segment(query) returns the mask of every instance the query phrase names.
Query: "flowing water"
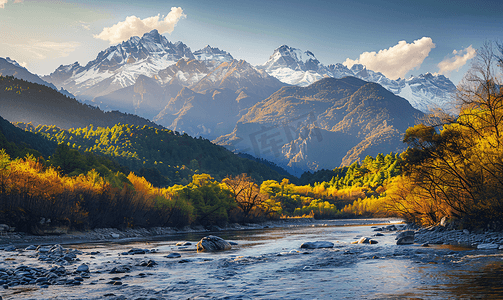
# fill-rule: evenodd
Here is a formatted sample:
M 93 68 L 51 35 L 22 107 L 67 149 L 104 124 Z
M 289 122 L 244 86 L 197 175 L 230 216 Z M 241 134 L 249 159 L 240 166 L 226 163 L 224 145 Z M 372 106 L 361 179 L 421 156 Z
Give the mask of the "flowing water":
M 79 258 L 90 266 L 90 277 L 79 286 L 51 286 L 45 289 L 24 286 L 0 290 L 3 299 L 503 299 L 503 251 L 494 250 L 488 251 L 443 246 L 425 247 L 418 245 L 395 245 L 395 232 L 389 232 L 379 237 L 373 237 L 379 244 L 350 244 L 357 238 L 375 234 L 369 221 L 349 220 L 337 220 L 314 226 L 297 226 L 240 231 L 224 231 L 212 233 L 237 244 L 232 250 L 213 253 L 196 253 L 194 246 L 206 233 L 175 235 L 142 242 L 134 241 L 118 243 L 69 245 L 64 247 L 77 248 L 84 252 Z M 299 247 L 305 241 L 329 241 L 335 243 L 335 248 L 306 250 Z M 120 254 L 132 248 L 155 249 L 155 253 L 132 255 Z M 111 269 L 123 266 L 129 268 L 126 273 L 110 274 Z M 142 262 L 150 259 L 158 263 L 153 267 L 137 266 Z M 174 246 L 179 241 L 190 241 L 193 246 L 183 247 Z M 181 258 L 166 258 L 172 252 L 181 253 Z M 120 281 L 122 285 L 110 285 L 113 280 Z

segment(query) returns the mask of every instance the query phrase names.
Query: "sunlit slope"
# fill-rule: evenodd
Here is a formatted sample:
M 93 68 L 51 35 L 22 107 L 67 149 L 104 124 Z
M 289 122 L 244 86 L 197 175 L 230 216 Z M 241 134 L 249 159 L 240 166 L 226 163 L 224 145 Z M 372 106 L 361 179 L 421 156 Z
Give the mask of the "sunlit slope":
M 415 124 L 415 120 L 424 114 L 413 108 L 408 101 L 395 95 L 376 83 L 371 83 L 352 77 L 346 77 L 341 79 L 325 78 L 306 87 L 284 87 L 263 101 L 256 104 L 240 119 L 232 133 L 218 138 L 215 142 L 235 150 L 245 152 L 271 160 L 282 166 L 288 166 L 298 174 L 305 170 L 315 170 L 348 165 L 357 160 L 361 160 L 368 155 L 374 156 L 378 153 L 400 152 L 405 148 L 401 140 L 406 129 Z

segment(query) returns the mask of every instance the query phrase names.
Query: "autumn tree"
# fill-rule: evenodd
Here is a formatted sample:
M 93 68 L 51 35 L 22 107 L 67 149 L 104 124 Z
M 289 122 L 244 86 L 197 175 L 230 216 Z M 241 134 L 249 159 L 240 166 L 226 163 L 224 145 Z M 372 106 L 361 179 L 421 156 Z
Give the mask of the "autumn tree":
M 496 53 L 493 48 L 493 44 L 487 44 L 478 51 L 477 59 L 458 87 L 456 98 L 460 112 L 458 117 L 445 115 L 441 118 L 435 118 L 435 122 L 417 125 L 407 130 L 404 140 L 410 147 L 404 155 L 404 172 L 410 182 L 408 195 L 402 198 L 400 206 L 407 208 L 407 212 L 412 214 L 424 224 L 435 224 L 444 216 L 460 219 L 470 226 L 500 226 L 503 215 L 503 100 L 501 87 L 502 63 L 503 52 Z
M 260 188 L 253 180 L 251 177 L 244 173 L 237 176 L 229 176 L 222 181 L 229 190 L 237 205 L 242 212 L 245 219 L 249 218 L 252 213 L 255 213 L 259 215 L 265 212 L 263 209 L 263 205 L 268 198 L 266 194 L 260 192 Z

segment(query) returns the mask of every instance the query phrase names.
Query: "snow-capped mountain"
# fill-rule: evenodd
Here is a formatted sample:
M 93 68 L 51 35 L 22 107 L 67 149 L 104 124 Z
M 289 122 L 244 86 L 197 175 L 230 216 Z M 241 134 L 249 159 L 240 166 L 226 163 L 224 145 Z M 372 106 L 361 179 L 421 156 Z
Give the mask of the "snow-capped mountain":
M 104 95 L 124 87 L 133 85 L 140 75 L 151 77 L 157 75 L 159 71 L 173 65 L 181 59 L 195 59 L 190 48 L 181 42 L 171 43 L 155 29 L 141 37 L 132 37 L 127 41 L 111 47 L 99 53 L 96 59 L 83 66 L 77 63 L 71 65 L 61 66 L 44 79 L 58 86 L 62 86 L 83 99 L 91 99 L 97 96 Z
M 193 54 L 196 59 L 202 61 L 207 61 L 209 62 L 214 61 L 219 63 L 232 61 L 234 59 L 231 54 L 225 51 L 215 48 L 211 47 L 208 45 L 202 49 L 195 51 Z
M 284 45 L 275 50 L 267 62 L 256 67 L 265 70 L 267 73 L 285 83 L 301 86 L 307 86 L 320 79 L 325 77 L 342 78 L 348 76 L 353 76 L 369 82 L 374 82 L 380 84 L 388 90 L 408 100 L 413 107 L 428 113 L 430 109 L 439 107 L 448 110 L 452 109 L 451 98 L 456 87 L 449 79 L 442 75 L 423 74 L 416 77 L 412 76 L 407 79 L 391 80 L 381 73 L 367 69 L 364 65 L 356 64 L 349 68 L 339 63 L 325 66 L 318 61 L 312 52 L 308 51 L 303 52 L 298 49 Z
M 327 73 L 328 70 L 318 61 L 312 52 L 308 51 L 303 52 L 298 49 L 283 45 L 274 51 L 267 62 L 256 67 L 259 69 L 265 70 L 267 73 L 285 83 L 293 85 L 306 86 L 324 77 L 323 74 Z

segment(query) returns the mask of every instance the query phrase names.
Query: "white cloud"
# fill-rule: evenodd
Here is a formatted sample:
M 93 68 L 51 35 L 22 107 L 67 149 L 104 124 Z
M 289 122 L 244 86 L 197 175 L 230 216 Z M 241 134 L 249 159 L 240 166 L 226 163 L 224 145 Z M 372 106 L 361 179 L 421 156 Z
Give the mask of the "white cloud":
M 460 68 L 465 65 L 468 61 L 476 56 L 476 51 L 471 45 L 463 50 L 453 50 L 454 57 L 444 59 L 437 65 L 439 69 L 438 73 L 434 73 L 436 74 L 449 75 L 453 70 L 459 71 Z
M 44 59 L 48 57 L 48 56 L 56 58 L 61 57 L 65 57 L 76 50 L 81 44 L 78 42 L 61 42 L 39 41 L 33 40 L 25 44 L 11 44 L 3 43 L 16 48 L 20 51 L 27 51 L 31 53 L 36 59 Z
M 84 28 L 86 30 L 90 30 L 91 28 L 90 29 L 90 24 L 86 22 L 82 21 L 79 21 L 80 26 Z
M 398 44 L 390 48 L 381 50 L 378 52 L 363 52 L 358 59 L 354 60 L 347 58 L 343 64 L 349 68 L 354 64 L 362 64 L 371 70 L 383 73 L 387 78 L 394 79 L 403 78 L 407 72 L 415 68 L 419 68 L 423 61 L 428 56 L 431 49 L 436 47 L 435 45 L 430 37 L 424 37 L 409 44 L 405 41 L 399 41 Z
M 0 8 L 5 8 L 5 4 L 9 3 L 8 2 L 8 0 L 0 0 Z M 14 0 L 14 3 L 21 3 L 25 0 Z
M 110 44 L 119 43 L 128 39 L 133 36 L 140 36 L 154 29 L 158 30 L 160 34 L 168 32 L 169 34 L 173 31 L 175 26 L 181 18 L 185 18 L 186 16 L 181 7 L 172 7 L 171 10 L 165 18 L 161 19 L 160 15 L 155 16 L 144 19 L 143 20 L 135 16 L 128 16 L 125 21 L 116 24 L 110 27 L 105 27 L 101 33 L 97 35 L 93 35 L 96 39 L 108 40 Z

